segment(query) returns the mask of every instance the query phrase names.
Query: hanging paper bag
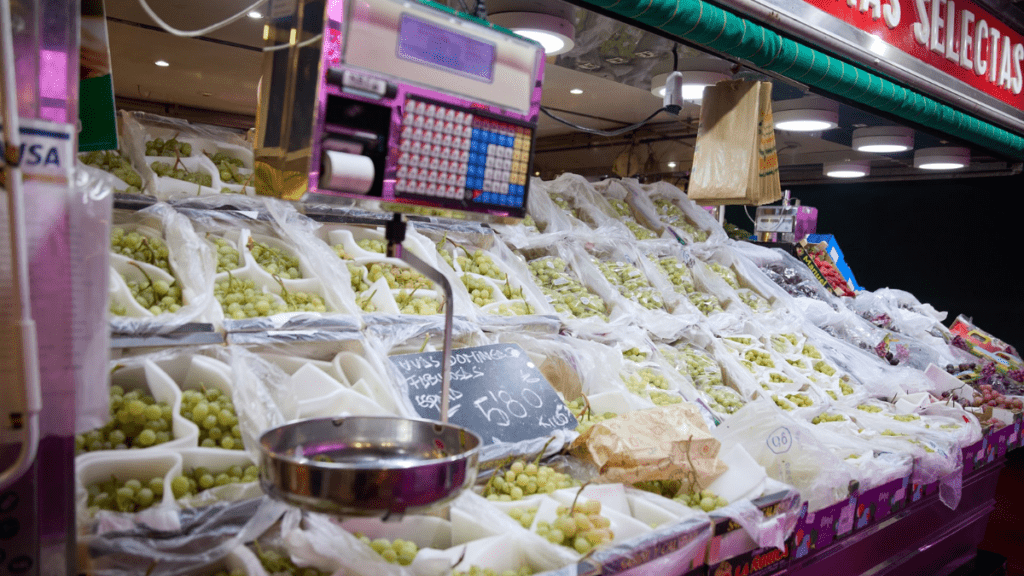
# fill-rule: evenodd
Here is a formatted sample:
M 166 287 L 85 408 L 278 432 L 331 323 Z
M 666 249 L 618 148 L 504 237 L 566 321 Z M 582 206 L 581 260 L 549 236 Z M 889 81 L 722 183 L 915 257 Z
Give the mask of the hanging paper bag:
M 760 205 L 780 200 L 781 194 L 770 97 L 772 84 L 768 82 L 735 80 L 720 82 L 714 86 L 705 88 L 688 191 L 689 198 L 700 204 L 709 205 L 724 205 L 733 204 Z

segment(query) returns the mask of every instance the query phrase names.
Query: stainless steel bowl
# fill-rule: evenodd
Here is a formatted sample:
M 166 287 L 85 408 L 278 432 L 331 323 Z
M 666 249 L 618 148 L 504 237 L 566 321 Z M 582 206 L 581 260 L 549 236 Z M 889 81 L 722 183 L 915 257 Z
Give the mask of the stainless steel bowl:
M 377 516 L 422 512 L 453 500 L 476 481 L 481 438 L 462 427 L 430 421 L 390 417 L 348 417 L 311 419 L 293 422 L 265 432 L 261 438 L 261 487 L 271 496 L 307 510 L 342 515 Z

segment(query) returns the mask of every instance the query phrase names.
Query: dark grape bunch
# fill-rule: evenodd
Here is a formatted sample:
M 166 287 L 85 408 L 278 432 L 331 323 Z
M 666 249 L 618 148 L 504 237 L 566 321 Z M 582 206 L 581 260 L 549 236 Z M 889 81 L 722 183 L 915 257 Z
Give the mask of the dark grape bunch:
M 144 448 L 170 441 L 174 437 L 171 431 L 172 407 L 165 402 L 158 402 L 150 395 L 140 390 L 125 391 L 121 386 L 110 386 L 110 421 L 102 427 L 76 436 L 76 453 L 104 450 L 113 450 L 135 448 Z
M 141 177 L 133 168 L 127 159 L 114 149 L 106 151 L 95 151 L 82 154 L 78 157 L 84 164 L 98 168 L 112 174 L 127 184 L 128 188 L 120 192 L 140 194 L 143 183 Z
M 96 510 L 106 510 L 125 513 L 137 513 L 160 502 L 164 492 L 164 477 L 155 477 L 144 482 L 138 479 L 120 480 L 112 474 L 109 480 L 91 484 L 87 488 L 87 507 Z
M 175 138 L 166 140 L 159 138 L 145 142 L 146 155 L 151 157 L 156 156 L 176 158 L 179 157 L 188 157 L 192 155 L 192 144 L 185 142 L 181 142 Z

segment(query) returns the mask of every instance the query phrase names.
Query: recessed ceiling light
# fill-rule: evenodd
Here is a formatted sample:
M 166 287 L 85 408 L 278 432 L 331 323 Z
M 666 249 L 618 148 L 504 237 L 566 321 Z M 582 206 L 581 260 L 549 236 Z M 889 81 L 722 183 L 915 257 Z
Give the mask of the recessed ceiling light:
M 951 170 L 963 168 L 969 164 L 970 160 L 970 153 L 969 149 L 961 147 L 935 147 L 931 148 L 920 149 L 915 152 L 914 163 L 915 168 L 931 170 Z
M 168 61 L 162 60 L 157 60 L 156 62 L 155 60 L 155 65 L 161 67 L 168 67 L 169 65 Z
M 880 153 L 892 153 L 906 151 L 913 147 L 914 135 L 913 129 L 895 126 L 884 126 L 855 129 L 852 134 L 852 147 L 856 150 L 863 152 Z
M 492 23 L 507 28 L 519 35 L 533 40 L 541 44 L 547 56 L 566 53 L 574 47 L 574 35 L 575 27 L 572 22 L 562 17 L 536 12 L 504 12 L 488 16 Z
M 254 19 L 259 19 L 263 17 L 263 16 L 260 12 L 256 11 L 252 11 L 248 13 L 248 17 Z
M 578 88 L 574 88 L 569 91 L 570 93 L 571 94 L 578 95 L 583 93 L 583 90 Z
M 668 162 L 667 165 L 668 168 L 675 168 L 677 167 L 677 163 L 673 161 L 674 162 Z
M 824 175 L 835 178 L 857 178 L 865 176 L 870 173 L 870 164 L 866 161 L 843 161 L 824 164 L 823 171 Z

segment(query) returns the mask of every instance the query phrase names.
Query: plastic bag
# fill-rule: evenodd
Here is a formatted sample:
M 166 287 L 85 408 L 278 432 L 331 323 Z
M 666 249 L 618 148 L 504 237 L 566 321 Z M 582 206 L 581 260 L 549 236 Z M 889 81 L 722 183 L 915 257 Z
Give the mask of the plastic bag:
M 665 233 L 657 220 L 653 218 L 642 209 L 642 205 L 638 209 L 637 204 L 643 201 L 637 199 L 636 195 L 619 180 L 609 179 L 594 184 L 594 190 L 605 202 L 599 205 L 605 215 L 619 226 L 625 226 L 628 230 L 626 237 L 632 240 L 641 241 L 655 240 Z
M 636 179 L 623 179 L 623 184 L 646 201 L 645 206 L 646 210 L 653 211 L 662 224 L 671 227 L 690 244 L 708 241 L 716 242 L 724 242 L 726 238 L 725 232 L 715 219 L 705 210 L 689 199 L 683 191 L 676 186 L 664 181 L 642 186 Z

